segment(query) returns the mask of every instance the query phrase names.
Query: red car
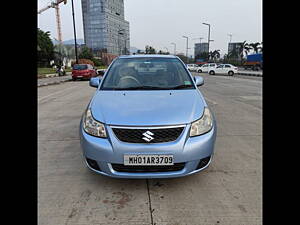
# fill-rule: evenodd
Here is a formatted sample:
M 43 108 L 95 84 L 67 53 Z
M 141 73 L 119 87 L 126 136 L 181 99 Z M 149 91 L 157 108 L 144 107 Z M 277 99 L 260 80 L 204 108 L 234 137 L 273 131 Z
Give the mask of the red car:
M 97 72 L 93 67 L 92 65 L 88 64 L 74 64 L 72 70 L 72 80 L 74 81 L 78 79 L 88 79 L 88 80 L 92 77 L 93 77 L 97 76 Z

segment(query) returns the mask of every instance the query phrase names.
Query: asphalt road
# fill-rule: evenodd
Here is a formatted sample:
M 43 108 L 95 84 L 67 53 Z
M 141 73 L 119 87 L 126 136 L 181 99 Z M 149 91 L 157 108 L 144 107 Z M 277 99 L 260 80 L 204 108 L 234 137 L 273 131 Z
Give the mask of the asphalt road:
M 218 128 L 214 159 L 207 170 L 187 177 L 172 179 L 134 180 L 109 178 L 90 172 L 84 165 L 79 144 L 78 130 L 80 118 L 95 89 L 88 86 L 88 81 L 69 82 L 38 88 L 38 225 L 92 225 L 121 224 L 148 225 L 152 224 L 161 225 L 182 225 L 186 224 L 201 225 L 262 225 L 262 78 L 252 78 L 203 75 L 205 83 L 200 89 L 216 117 Z

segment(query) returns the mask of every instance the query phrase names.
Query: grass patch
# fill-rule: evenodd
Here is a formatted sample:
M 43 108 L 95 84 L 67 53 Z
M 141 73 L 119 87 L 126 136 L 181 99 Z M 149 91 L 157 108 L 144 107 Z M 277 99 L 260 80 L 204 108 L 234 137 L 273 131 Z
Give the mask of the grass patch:
M 56 69 L 50 68 L 38 68 L 38 75 L 49 74 L 51 74 L 56 73 Z
M 99 67 L 95 67 L 98 69 L 107 69 L 107 66 L 97 66 Z

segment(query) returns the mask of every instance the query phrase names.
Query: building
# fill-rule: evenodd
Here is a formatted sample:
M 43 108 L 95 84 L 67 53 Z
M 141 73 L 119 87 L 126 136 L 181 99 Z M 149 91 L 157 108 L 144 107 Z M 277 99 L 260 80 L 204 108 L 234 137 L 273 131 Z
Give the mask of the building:
M 124 11 L 124 0 L 81 0 L 82 4 L 83 25 L 84 31 L 84 37 L 86 46 L 92 49 L 93 52 L 98 52 L 100 51 L 115 55 L 125 54 L 129 54 L 130 44 L 129 26 L 129 22 L 125 20 Z
M 208 43 L 204 43 L 206 42 L 202 43 L 195 43 L 195 48 L 194 52 L 195 58 L 199 55 L 200 55 L 205 52 L 208 53 Z
M 229 43 L 228 46 L 228 54 L 231 58 L 240 59 L 241 57 L 241 52 L 243 51 L 242 46 L 243 46 L 243 42 L 237 42 L 233 43 Z

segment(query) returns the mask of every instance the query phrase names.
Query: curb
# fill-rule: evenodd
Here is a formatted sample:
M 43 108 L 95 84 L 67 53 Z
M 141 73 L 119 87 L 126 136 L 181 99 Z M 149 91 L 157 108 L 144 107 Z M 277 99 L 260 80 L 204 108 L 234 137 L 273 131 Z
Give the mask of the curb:
M 49 78 L 54 77 L 58 77 L 58 74 L 56 73 L 54 74 L 45 74 L 45 76 L 43 77 L 38 78 L 40 77 L 37 78 L 39 79 Z M 66 75 L 64 76 L 71 75 L 71 72 L 66 72 Z
M 66 82 L 71 81 L 72 81 L 72 79 L 68 79 L 68 80 L 57 81 L 48 83 L 39 84 L 36 86 L 40 87 L 45 86 L 54 85 Z
M 261 77 L 264 75 L 262 74 L 258 74 L 244 73 L 236 73 L 239 75 L 252 76 Z

